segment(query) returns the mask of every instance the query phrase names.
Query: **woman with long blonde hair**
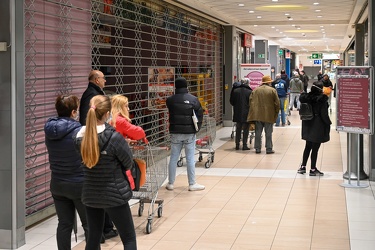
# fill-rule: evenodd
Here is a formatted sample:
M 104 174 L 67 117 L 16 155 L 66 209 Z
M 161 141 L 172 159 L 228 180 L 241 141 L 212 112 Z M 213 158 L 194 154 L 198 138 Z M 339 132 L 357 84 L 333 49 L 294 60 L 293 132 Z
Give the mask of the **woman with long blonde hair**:
M 147 138 L 145 132 L 142 127 L 138 126 L 132 124 L 129 115 L 129 105 L 128 98 L 125 96 L 119 94 L 112 96 L 111 101 L 112 107 L 111 111 L 112 117 L 111 124 L 116 130 L 118 132 L 124 136 L 124 138 L 132 140 L 139 140 Z M 148 140 L 144 140 L 145 142 Z
M 77 134 L 75 141 L 81 153 L 84 169 L 85 176 L 82 194 L 82 201 L 86 206 L 87 218 L 89 230 L 88 238 L 85 249 L 89 250 L 94 249 L 100 249 L 100 242 L 103 229 L 105 212 L 107 213 L 115 225 L 119 233 L 125 249 L 129 250 L 133 250 L 137 249 L 136 242 L 136 235 L 130 207 L 128 202 L 132 196 L 132 191 L 123 171 L 132 169 L 133 163 L 133 159 L 131 151 L 123 136 L 116 132 L 114 128 L 106 122 L 110 118 L 111 104 L 110 97 L 99 95 L 92 98 L 90 102 L 90 107 L 87 114 L 86 123 Z

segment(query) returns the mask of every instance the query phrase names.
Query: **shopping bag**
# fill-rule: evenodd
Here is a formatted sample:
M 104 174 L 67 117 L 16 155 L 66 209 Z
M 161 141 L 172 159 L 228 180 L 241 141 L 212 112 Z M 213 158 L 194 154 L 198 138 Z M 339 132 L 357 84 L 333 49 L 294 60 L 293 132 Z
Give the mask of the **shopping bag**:
M 139 191 L 140 187 L 141 187 L 145 184 L 146 180 L 146 163 L 144 160 L 135 158 L 133 161 L 134 162 L 132 170 L 132 178 L 133 176 L 135 186 L 134 191 Z

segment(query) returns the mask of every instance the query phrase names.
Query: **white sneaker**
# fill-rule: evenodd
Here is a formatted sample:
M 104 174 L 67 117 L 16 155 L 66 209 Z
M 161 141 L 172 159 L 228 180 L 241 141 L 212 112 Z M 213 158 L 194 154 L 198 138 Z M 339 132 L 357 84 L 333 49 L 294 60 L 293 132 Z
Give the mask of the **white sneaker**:
M 174 185 L 169 183 L 166 185 L 166 189 L 172 191 L 174 189 Z
M 204 188 L 206 187 L 197 183 L 196 183 L 192 185 L 189 185 L 189 191 L 198 191 L 206 189 Z

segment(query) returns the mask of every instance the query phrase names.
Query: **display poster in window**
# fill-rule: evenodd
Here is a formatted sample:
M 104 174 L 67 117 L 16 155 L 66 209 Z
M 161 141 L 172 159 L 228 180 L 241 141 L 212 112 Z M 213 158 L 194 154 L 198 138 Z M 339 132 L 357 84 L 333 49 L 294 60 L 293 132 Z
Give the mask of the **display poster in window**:
M 166 99 L 170 96 L 174 94 L 175 69 L 176 68 L 170 67 L 153 67 L 148 69 L 148 108 L 150 109 L 157 110 L 166 109 Z
M 250 87 L 254 90 L 259 86 L 260 86 L 262 81 L 262 77 L 266 75 L 271 75 L 271 65 L 269 64 L 241 64 L 240 72 L 241 78 L 249 78 L 250 82 Z
M 339 66 L 336 70 L 336 86 L 335 86 L 337 102 L 337 123 L 336 130 L 350 133 L 363 134 L 373 134 L 373 123 L 371 116 L 373 108 L 372 101 L 372 85 L 373 69 L 372 67 L 358 66 L 347 66 L 343 67 Z

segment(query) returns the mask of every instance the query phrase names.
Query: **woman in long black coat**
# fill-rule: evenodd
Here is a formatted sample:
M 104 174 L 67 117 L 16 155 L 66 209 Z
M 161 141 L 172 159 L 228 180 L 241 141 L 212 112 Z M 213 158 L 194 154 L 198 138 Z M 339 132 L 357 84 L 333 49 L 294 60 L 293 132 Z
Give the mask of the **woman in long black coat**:
M 314 82 L 309 93 L 305 93 L 301 94 L 299 99 L 301 103 L 309 103 L 313 106 L 314 118 L 311 120 L 302 120 L 302 139 L 306 141 L 305 148 L 303 154 L 303 159 L 300 168 L 298 169 L 298 173 L 302 174 L 306 173 L 306 167 L 307 161 L 311 151 L 311 169 L 309 173 L 310 176 L 321 176 L 325 175 L 316 168 L 316 163 L 319 149 L 321 144 L 330 140 L 330 129 L 331 121 L 328 115 L 328 97 L 323 94 L 323 82 Z

